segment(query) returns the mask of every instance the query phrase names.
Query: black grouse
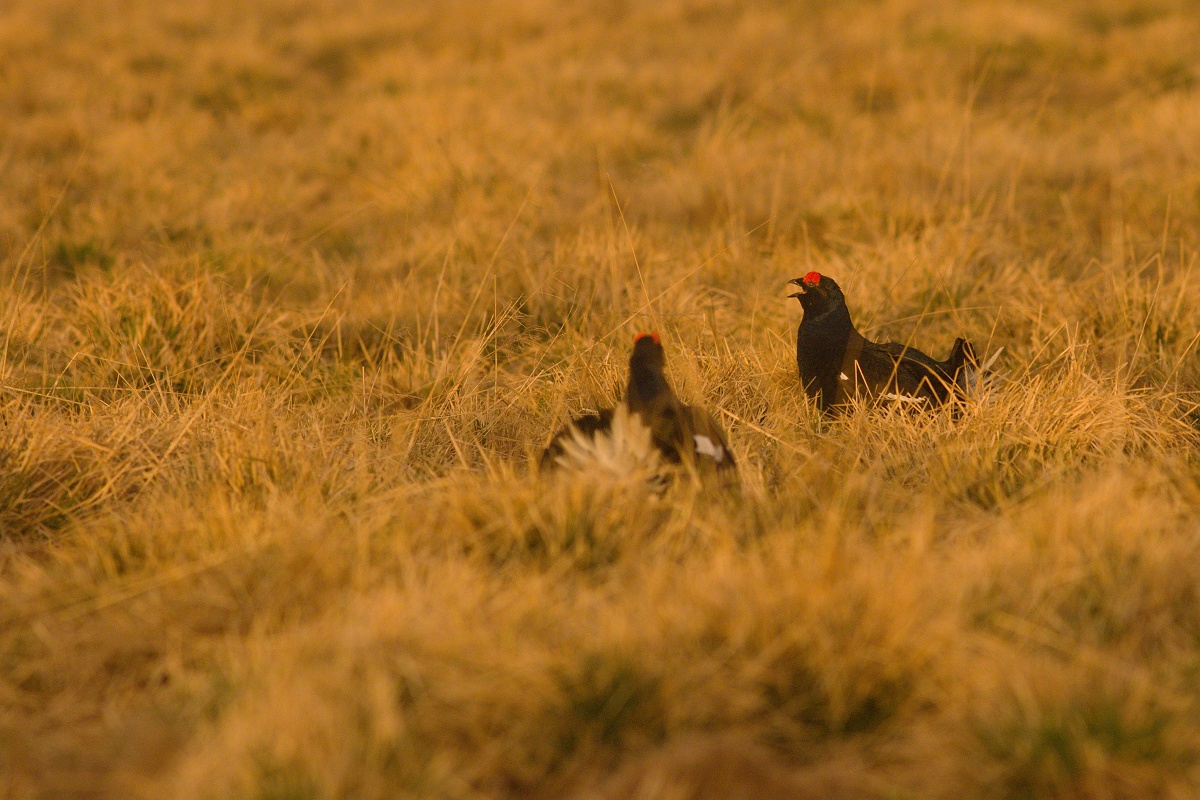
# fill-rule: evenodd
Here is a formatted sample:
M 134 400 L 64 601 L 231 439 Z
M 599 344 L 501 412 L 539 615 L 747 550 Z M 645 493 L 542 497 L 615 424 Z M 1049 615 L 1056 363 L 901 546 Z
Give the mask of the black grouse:
M 555 435 L 543 453 L 541 463 L 543 470 L 560 466 L 580 469 L 599 468 L 620 474 L 639 467 L 653 469 L 661 465 L 683 465 L 703 477 L 715 475 L 736 480 L 736 465 L 724 431 L 712 416 L 703 409 L 681 403 L 664 375 L 665 353 L 658 333 L 639 333 L 635 338 L 626 393 L 623 401 L 615 408 L 577 417 Z
M 971 344 L 962 338 L 957 338 L 946 361 L 938 361 L 913 347 L 893 342 L 878 343 L 868 340 L 855 329 L 842 290 L 833 279 L 816 272 L 810 272 L 803 277 L 788 281 L 799 289 L 790 296 L 800 300 L 804 313 L 797 334 L 797 360 L 801 382 L 809 396 L 816 399 L 821 409 L 835 408 L 854 398 L 905 397 L 926 404 L 937 405 L 964 394 L 977 380 L 980 368 Z

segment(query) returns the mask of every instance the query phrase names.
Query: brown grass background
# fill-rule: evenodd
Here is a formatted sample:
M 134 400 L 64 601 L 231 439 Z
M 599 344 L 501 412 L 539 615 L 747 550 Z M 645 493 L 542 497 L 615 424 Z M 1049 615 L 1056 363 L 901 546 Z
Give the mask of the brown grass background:
M 1181 0 L 774 2 L 231 0 L 10 0 L 0 14 L 0 798 L 327 798 L 1190 798 L 1200 792 L 1200 356 L 1200 6 Z M 720 497 L 682 482 L 660 498 L 635 482 L 537 478 L 530 459 L 567 416 L 617 398 L 633 332 L 662 331 L 672 378 L 686 399 L 713 408 L 727 427 L 743 473 L 741 497 Z M 957 333 L 1000 356 L 1007 379 L 956 417 L 863 408 L 842 419 L 821 418 L 801 397 L 791 344 L 801 312 L 782 284 L 812 269 L 839 279 L 861 328 L 944 354 Z

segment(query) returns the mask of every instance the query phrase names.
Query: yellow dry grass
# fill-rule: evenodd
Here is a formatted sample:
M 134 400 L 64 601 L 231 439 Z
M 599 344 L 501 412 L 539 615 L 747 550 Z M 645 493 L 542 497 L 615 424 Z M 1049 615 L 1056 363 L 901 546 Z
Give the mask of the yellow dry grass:
M 11 0 L 0 15 L 0 798 L 328 798 L 1192 798 L 1200 791 L 1200 280 L 1200 9 L 1182 0 L 980 2 L 636 2 L 283 0 Z M 540 447 L 569 414 L 610 403 L 619 393 L 633 332 L 662 331 L 672 378 L 686 399 L 719 411 L 742 469 L 741 495 L 717 496 L 683 480 L 661 496 L 618 478 L 542 480 L 532 470 Z M 1000 357 L 1006 378 L 956 416 L 867 408 L 823 419 L 799 391 L 792 342 L 800 313 L 783 282 L 815 268 L 840 280 L 862 329 L 944 354 L 957 333 Z

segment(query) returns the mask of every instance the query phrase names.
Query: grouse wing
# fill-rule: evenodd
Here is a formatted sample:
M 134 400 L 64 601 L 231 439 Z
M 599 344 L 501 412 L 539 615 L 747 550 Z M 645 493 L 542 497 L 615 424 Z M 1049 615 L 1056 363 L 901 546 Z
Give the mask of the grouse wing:
M 719 423 L 704 409 L 694 406 L 684 406 L 691 424 L 689 428 L 696 465 L 701 472 L 715 471 L 719 473 L 736 469 L 736 463 L 725 434 Z

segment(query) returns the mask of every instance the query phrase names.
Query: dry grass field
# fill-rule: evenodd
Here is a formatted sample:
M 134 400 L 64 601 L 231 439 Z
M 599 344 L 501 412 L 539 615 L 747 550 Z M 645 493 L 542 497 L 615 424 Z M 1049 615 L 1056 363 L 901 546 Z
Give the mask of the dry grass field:
M 663 2 L 276 0 L 8 0 L 0 13 L 0 798 L 338 799 L 343 798 L 810 799 L 1195 798 L 1200 789 L 1200 7 L 1190 0 Z M 740 464 L 741 493 L 715 493 L 682 479 L 660 496 L 635 479 L 537 475 L 539 449 L 567 417 L 618 398 L 634 332 L 661 330 L 675 386 L 721 418 Z M 812 269 L 836 277 L 865 333 L 910 341 L 941 358 L 959 333 L 999 358 L 1003 379 L 956 414 L 873 408 L 823 417 L 802 396 L 793 355 L 800 310 L 783 283 Z

